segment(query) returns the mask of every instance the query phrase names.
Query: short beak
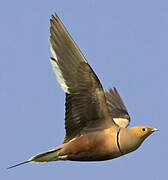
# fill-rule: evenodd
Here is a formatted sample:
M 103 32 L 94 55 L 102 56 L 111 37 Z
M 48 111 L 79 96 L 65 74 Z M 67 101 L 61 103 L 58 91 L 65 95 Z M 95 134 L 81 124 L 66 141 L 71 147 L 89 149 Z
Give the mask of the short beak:
M 155 128 L 154 128 L 150 131 L 154 132 L 159 130 Z

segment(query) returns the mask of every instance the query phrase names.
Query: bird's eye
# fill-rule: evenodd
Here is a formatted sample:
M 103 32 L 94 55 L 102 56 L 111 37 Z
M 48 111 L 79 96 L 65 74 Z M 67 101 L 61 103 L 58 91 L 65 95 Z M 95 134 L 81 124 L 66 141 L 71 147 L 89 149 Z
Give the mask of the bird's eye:
M 146 130 L 146 128 L 142 128 L 142 131 L 145 132 Z

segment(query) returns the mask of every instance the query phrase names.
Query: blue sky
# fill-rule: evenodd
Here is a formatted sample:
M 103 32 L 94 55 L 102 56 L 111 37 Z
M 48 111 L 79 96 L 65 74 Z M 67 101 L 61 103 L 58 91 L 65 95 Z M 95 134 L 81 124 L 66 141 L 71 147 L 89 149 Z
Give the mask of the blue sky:
M 101 1 L 91 0 L 79 1 L 51 0 L 45 1 L 35 0 L 24 1 L 18 0 L 13 1 L 5 0 L 0 5 L 0 89 L 0 110 L 1 124 L 0 128 L 1 146 L 0 177 L 4 180 L 14 179 L 15 180 L 21 179 L 28 180 L 37 178 L 41 180 L 52 179 L 78 179 L 82 180 L 87 179 L 132 179 L 136 177 L 136 180 L 147 179 L 157 180 L 166 178 L 167 162 L 168 136 L 167 132 L 168 122 L 167 118 L 168 80 L 168 4 L 167 0 L 143 0 L 139 1 L 131 0 L 123 0 L 117 1 L 111 0 Z M 101 81 L 105 89 L 115 86 L 119 91 L 127 107 L 132 119 L 130 126 L 143 125 L 151 126 L 159 129 L 159 131 L 150 136 L 138 150 L 122 157 L 113 160 L 101 162 L 84 163 L 78 162 L 57 162 L 42 164 L 29 164 L 10 170 L 6 170 L 7 166 L 26 160 L 33 155 L 46 151 L 58 145 L 62 142 L 64 135 L 64 93 L 61 89 L 56 80 L 49 61 L 50 54 L 48 41 L 49 35 L 49 21 L 50 15 L 56 11 Z

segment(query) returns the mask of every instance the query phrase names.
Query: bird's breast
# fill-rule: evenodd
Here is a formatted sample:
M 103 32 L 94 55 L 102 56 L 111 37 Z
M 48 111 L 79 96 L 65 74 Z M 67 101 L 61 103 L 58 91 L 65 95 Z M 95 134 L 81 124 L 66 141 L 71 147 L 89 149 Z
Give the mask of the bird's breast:
M 130 128 L 121 128 L 120 134 L 119 137 L 119 142 L 122 153 L 125 154 L 129 153 L 135 150 L 141 145 L 141 141 L 140 140 L 136 135 L 136 134 L 133 133 Z

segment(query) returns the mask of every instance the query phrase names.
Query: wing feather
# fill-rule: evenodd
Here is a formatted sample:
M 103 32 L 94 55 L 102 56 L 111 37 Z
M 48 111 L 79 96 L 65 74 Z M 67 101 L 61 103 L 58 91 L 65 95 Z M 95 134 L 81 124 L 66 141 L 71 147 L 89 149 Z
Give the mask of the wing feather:
M 89 131 L 93 131 L 106 128 L 112 125 L 117 126 L 112 119 L 108 108 L 107 107 L 105 95 L 101 84 L 98 78 L 92 69 L 89 65 L 73 40 L 67 31 L 57 15 L 51 17 L 50 22 L 51 26 L 50 29 L 50 48 L 53 56 L 50 60 L 57 79 L 62 88 L 66 94 L 66 102 L 65 123 L 66 133 L 65 142 L 66 142 L 77 136 Z
M 127 109 L 122 100 L 116 88 L 112 89 L 110 88 L 109 90 L 105 92 L 107 105 L 109 110 L 111 114 L 111 116 L 115 122 L 117 124 L 121 127 L 127 127 L 129 125 L 130 121 L 130 117 L 128 113 Z

